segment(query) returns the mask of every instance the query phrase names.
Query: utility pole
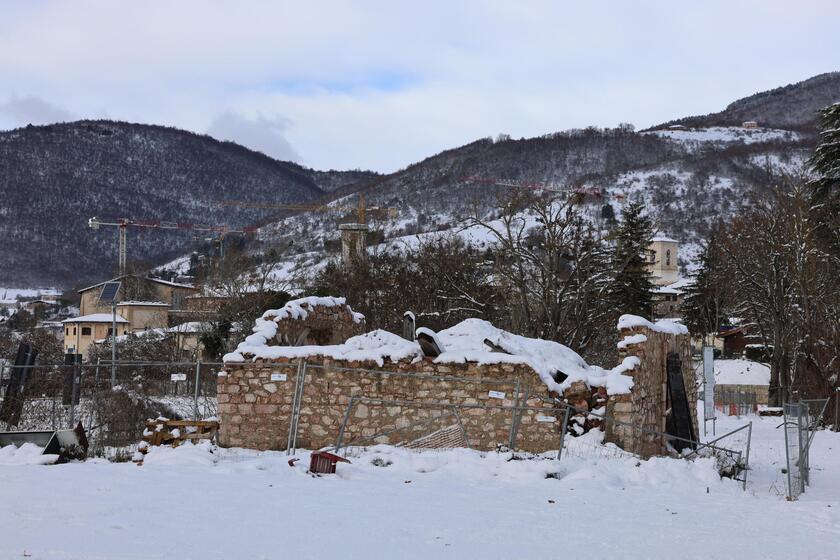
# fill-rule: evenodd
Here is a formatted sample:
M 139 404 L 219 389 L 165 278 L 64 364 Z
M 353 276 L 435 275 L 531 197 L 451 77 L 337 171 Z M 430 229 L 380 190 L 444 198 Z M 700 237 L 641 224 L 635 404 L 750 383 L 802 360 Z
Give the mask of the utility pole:
M 116 329 L 117 331 L 116 322 L 116 311 L 117 307 L 116 298 L 112 302 L 112 335 L 111 339 L 112 349 L 111 383 L 112 390 L 116 384 Z

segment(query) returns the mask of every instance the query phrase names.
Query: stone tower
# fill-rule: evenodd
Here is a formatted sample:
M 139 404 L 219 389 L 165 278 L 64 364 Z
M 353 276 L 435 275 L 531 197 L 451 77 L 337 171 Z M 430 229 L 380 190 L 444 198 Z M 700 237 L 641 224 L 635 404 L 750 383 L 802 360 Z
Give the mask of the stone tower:
M 366 256 L 368 225 L 360 223 L 347 223 L 338 226 L 341 234 L 342 250 L 342 263 L 346 266 L 350 264 L 353 260 L 364 260 Z
M 660 235 L 653 238 L 649 247 L 649 263 L 648 267 L 652 277 L 651 279 L 653 283 L 660 286 L 672 284 L 679 279 L 679 272 L 677 264 L 677 256 L 679 245 L 678 241 L 669 237 Z

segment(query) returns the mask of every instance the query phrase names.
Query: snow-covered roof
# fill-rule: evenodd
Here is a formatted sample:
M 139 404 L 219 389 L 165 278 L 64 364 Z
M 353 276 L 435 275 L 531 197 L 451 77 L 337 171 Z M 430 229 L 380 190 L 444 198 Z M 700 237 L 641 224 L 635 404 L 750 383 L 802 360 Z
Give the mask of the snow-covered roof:
M 170 281 L 158 278 L 146 278 L 146 279 L 160 284 L 178 288 L 192 289 L 196 289 L 194 285 L 175 282 Z
M 186 334 L 187 333 L 196 333 L 200 332 L 206 328 L 210 324 L 203 322 L 196 321 L 194 322 L 186 322 L 166 329 L 166 332 Z
M 721 385 L 769 385 L 770 379 L 770 368 L 766 365 L 748 360 L 740 359 L 733 359 L 731 360 L 714 360 L 714 367 L 715 383 Z
M 175 287 L 195 290 L 196 288 L 192 285 L 173 282 L 158 278 L 148 277 L 141 277 L 138 279 L 146 280 L 164 285 Z M 98 287 L 102 286 L 108 282 L 117 282 L 131 275 L 123 275 L 109 280 L 103 281 L 93 285 L 78 290 L 78 293 L 82 293 Z
M 694 280 L 690 278 L 681 277 L 675 282 L 667 285 L 654 287 L 653 293 L 667 295 L 678 295 L 682 294 L 685 288 L 693 284 Z
M 152 328 L 141 331 L 131 332 L 125 335 L 120 335 L 116 337 L 116 342 L 119 344 L 126 342 L 131 337 L 142 338 L 150 336 L 165 336 L 167 329 L 159 328 Z M 95 340 L 95 343 L 100 344 L 110 342 L 111 337 Z
M 664 242 L 679 243 L 679 241 L 668 236 L 661 234 L 655 236 L 650 240 L 653 242 Z
M 113 316 L 109 313 L 97 313 L 63 320 L 62 323 L 113 323 Z M 116 315 L 116 323 L 128 323 L 128 321 L 120 315 Z
M 550 390 L 561 392 L 577 381 L 583 381 L 592 386 L 605 386 L 609 394 L 628 393 L 633 384 L 632 378 L 621 374 L 638 365 L 638 358 L 628 357 L 618 366 L 610 370 L 588 365 L 576 352 L 556 342 L 519 336 L 497 328 L 488 322 L 478 319 L 468 319 L 452 327 L 435 333 L 444 351 L 434 359 L 434 363 L 525 364 L 532 368 Z M 348 339 L 344 344 L 323 346 L 271 346 L 267 343 L 276 336 L 277 324 L 271 320 L 259 319 L 254 329 L 254 333 L 246 338 L 235 351 L 224 356 L 224 362 L 233 363 L 259 359 L 300 358 L 319 356 L 348 361 L 371 361 L 383 366 L 386 359 L 392 362 L 403 360 L 420 361 L 424 355 L 419 344 L 382 330 L 376 330 Z M 494 352 L 484 343 L 485 339 L 506 352 Z M 566 374 L 566 379 L 559 383 L 553 378 L 559 373 Z
M 117 303 L 117 307 L 124 306 L 134 306 L 157 307 L 168 307 L 171 305 L 164 302 L 156 301 L 122 301 Z

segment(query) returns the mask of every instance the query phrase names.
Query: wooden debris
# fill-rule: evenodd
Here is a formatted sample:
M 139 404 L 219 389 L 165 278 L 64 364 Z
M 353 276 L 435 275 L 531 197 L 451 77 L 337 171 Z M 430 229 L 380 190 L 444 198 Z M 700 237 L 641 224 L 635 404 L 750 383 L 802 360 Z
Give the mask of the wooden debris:
M 171 420 L 164 418 L 146 420 L 146 425 L 138 451 L 141 455 L 137 463 L 141 463 L 150 446 L 156 446 L 167 445 L 173 447 L 177 447 L 186 441 L 215 440 L 219 427 L 219 421 L 201 420 Z

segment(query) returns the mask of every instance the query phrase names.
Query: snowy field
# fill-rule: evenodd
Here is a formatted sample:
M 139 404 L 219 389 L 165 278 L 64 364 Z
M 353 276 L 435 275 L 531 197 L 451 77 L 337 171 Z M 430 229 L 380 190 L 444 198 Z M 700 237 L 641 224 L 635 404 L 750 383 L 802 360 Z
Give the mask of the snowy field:
M 299 453 L 300 461 L 290 468 L 286 453 L 212 449 L 207 445 L 152 450 L 143 467 L 95 460 L 56 466 L 21 464 L 34 459 L 24 450 L 0 454 L 0 554 L 0 558 L 48 559 L 298 559 L 336 557 L 349 559 L 510 558 L 764 559 L 768 558 L 837 559 L 840 549 L 840 434 L 825 431 L 817 433 L 812 454 L 812 484 L 798 502 L 785 501 L 783 432 L 776 428 L 780 419 L 749 417 L 755 422 L 750 480 L 745 493 L 738 482 L 719 478 L 711 460 L 684 461 L 669 459 L 637 460 L 631 457 L 603 457 L 584 439 L 573 440 L 565 458 L 558 463 L 551 454 L 511 461 L 511 453 L 481 453 L 465 450 L 417 453 L 390 447 L 371 448 L 351 457 L 352 464 L 339 464 L 337 475 L 314 477 L 306 473 L 308 453 Z M 717 434 L 746 423 L 747 418 L 719 418 Z

